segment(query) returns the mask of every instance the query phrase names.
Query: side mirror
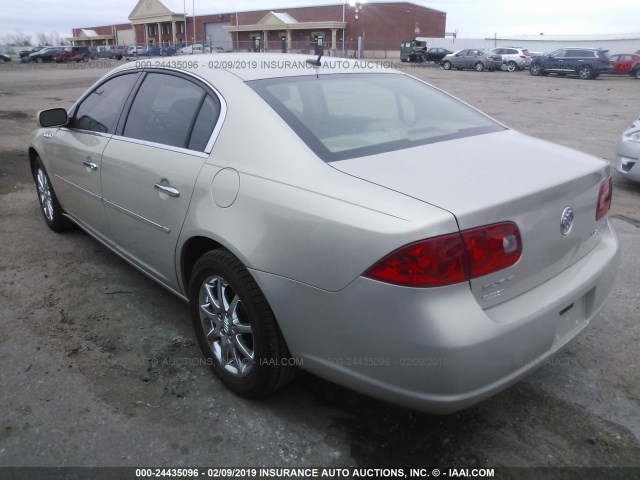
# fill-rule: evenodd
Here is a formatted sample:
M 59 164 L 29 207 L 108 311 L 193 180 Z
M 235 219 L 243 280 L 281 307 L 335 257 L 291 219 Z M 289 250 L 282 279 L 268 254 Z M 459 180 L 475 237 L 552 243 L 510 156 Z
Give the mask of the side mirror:
M 68 122 L 68 116 L 67 111 L 63 108 L 52 108 L 54 109 L 49 109 L 38 112 L 37 117 L 38 122 L 39 126 L 43 128 L 65 126 Z

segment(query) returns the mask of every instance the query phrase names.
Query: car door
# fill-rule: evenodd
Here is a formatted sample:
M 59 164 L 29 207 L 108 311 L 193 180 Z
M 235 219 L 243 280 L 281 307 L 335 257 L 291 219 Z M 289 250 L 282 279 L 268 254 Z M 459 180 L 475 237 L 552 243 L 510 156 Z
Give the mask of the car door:
M 458 67 L 464 67 L 466 66 L 467 58 L 469 53 L 468 49 L 460 51 L 456 56 L 455 55 L 452 61 L 455 66 Z
M 52 180 L 65 210 L 70 215 L 94 235 L 104 240 L 109 236 L 102 201 L 102 195 L 100 179 L 102 155 L 115 130 L 124 104 L 138 77 L 137 73 L 113 76 L 96 87 L 81 99 L 71 114 L 68 126 L 58 129 L 51 144 L 51 163 L 50 172 L 53 176 Z
M 544 60 L 544 70 L 551 72 L 566 72 L 565 61 L 566 52 L 564 49 L 560 49 L 553 52 L 547 56 Z
M 103 154 L 102 185 L 106 215 L 114 238 L 117 250 L 140 268 L 170 288 L 178 289 L 175 261 L 175 250 L 197 177 L 212 148 L 212 135 L 221 111 L 221 101 L 212 90 L 188 77 L 175 72 L 157 72 L 147 72 L 131 104 L 125 122 L 109 143 Z

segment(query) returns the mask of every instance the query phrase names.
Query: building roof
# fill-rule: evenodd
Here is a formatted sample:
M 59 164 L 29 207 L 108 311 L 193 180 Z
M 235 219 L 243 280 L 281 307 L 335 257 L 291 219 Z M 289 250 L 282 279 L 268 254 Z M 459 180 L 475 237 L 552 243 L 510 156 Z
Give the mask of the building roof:
M 299 22 L 293 17 L 287 13 L 279 13 L 271 11 L 270 13 L 283 23 L 286 24 L 294 24 Z
M 487 40 L 492 39 L 514 41 L 549 41 L 570 42 L 574 42 L 616 40 L 640 40 L 640 33 L 620 33 L 616 34 L 596 34 L 574 35 L 531 35 L 531 34 L 499 36 L 486 38 Z

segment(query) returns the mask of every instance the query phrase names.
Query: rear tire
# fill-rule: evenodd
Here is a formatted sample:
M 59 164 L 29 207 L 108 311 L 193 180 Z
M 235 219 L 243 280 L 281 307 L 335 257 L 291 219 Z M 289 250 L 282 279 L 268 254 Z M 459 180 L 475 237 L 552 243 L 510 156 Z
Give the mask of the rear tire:
M 483 72 L 485 69 L 485 65 L 481 62 L 477 62 L 474 67 L 476 71 L 481 72 Z
M 192 320 L 201 349 L 210 362 L 218 378 L 234 393 L 248 397 L 260 397 L 272 392 L 290 381 L 297 371 L 269 304 L 251 275 L 237 258 L 223 248 L 205 254 L 195 264 L 190 280 L 189 297 Z
M 640 68 L 638 68 L 635 73 L 635 78 L 640 80 Z
M 507 71 L 509 72 L 513 72 L 517 70 L 518 70 L 518 68 L 517 64 L 513 61 L 509 61 L 507 64 Z

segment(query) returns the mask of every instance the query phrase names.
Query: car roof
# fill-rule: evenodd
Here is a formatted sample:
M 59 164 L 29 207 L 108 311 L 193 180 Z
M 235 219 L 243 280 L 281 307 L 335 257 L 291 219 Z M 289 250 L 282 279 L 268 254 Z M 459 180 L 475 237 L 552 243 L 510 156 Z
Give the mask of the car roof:
M 320 59 L 321 66 L 317 67 L 309 64 L 307 60 L 318 60 L 317 56 L 309 55 L 274 53 L 207 53 L 195 55 L 175 56 L 168 60 L 156 59 L 135 61 L 124 65 L 114 71 L 120 71 L 142 67 L 180 70 L 192 73 L 206 80 L 211 80 L 215 78 L 215 72 L 222 70 L 233 74 L 244 81 L 273 78 L 348 73 L 400 73 L 391 67 L 391 62 L 367 60 L 357 60 L 333 57 L 324 57 Z

